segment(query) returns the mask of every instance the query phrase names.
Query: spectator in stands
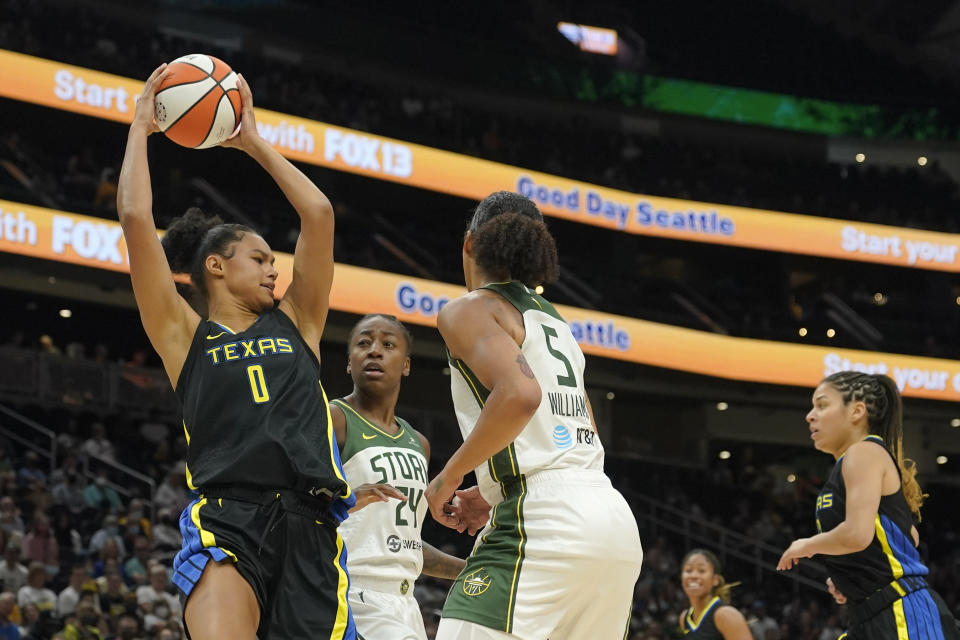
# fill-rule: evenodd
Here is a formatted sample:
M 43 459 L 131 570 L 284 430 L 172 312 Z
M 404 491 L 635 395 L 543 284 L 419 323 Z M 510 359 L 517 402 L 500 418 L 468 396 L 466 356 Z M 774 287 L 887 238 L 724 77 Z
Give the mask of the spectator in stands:
M 84 495 L 85 483 L 81 475 L 75 472 L 66 473 L 61 469 L 57 469 L 51 476 L 51 495 L 53 504 L 62 506 L 70 514 L 79 515 L 89 506 Z
M 122 615 L 128 612 L 128 604 L 133 609 L 135 599 L 125 584 L 123 578 L 118 570 L 113 570 L 106 575 L 105 588 L 102 588 L 100 595 L 100 601 L 103 612 L 107 615 L 112 617 Z
M 7 544 L 4 553 L 4 560 L 0 567 L 0 583 L 2 583 L 2 589 L 16 593 L 27 583 L 28 569 L 20 562 L 21 554 L 21 547 L 19 541 L 15 540 L 10 540 Z
M 135 385 L 141 388 L 148 388 L 153 384 L 154 380 L 149 373 L 141 371 L 147 366 L 147 356 L 145 350 L 135 350 L 132 355 L 131 358 L 123 363 L 123 367 L 128 370 L 121 373 L 122 377 L 128 380 Z
M 108 538 L 104 543 L 97 558 L 93 564 L 93 574 L 97 579 L 100 591 L 102 592 L 106 585 L 106 576 L 110 573 L 116 571 L 122 573 L 123 569 L 122 558 L 117 540 L 113 538 Z
M 67 344 L 64 351 L 66 358 L 76 360 L 85 359 L 86 355 L 85 351 L 86 347 L 84 344 L 78 341 L 74 341 Z
M 103 510 L 112 514 L 116 514 L 122 512 L 123 506 L 119 496 L 115 490 L 107 484 L 107 479 L 106 470 L 101 468 L 98 471 L 94 482 L 88 484 L 84 490 L 84 497 L 88 505 L 93 508 Z
M 86 552 L 83 547 L 81 535 L 73 525 L 72 513 L 61 507 L 54 509 L 52 532 L 59 546 L 61 563 L 71 564 L 77 560 L 86 556 Z
M 182 538 L 179 531 L 178 520 L 180 512 L 169 508 L 158 511 L 158 521 L 153 530 L 153 542 L 154 558 L 165 560 L 171 560 L 179 551 L 182 544 Z
M 42 511 L 34 514 L 32 527 L 23 540 L 24 557 L 32 563 L 39 563 L 44 565 L 51 576 L 55 576 L 59 570 L 59 550 L 57 542 L 51 530 L 48 517 Z
M 148 567 L 150 560 L 150 556 L 151 546 L 148 538 L 144 536 L 137 536 L 134 541 L 133 546 L 133 556 L 128 559 L 124 565 L 124 573 L 130 581 L 137 585 L 143 585 L 147 583 Z
M 139 431 L 142 438 L 146 441 L 153 444 L 157 444 L 162 441 L 167 441 L 170 433 L 170 427 L 152 411 L 150 417 L 141 424 Z
M 142 500 L 135 498 L 130 501 L 128 508 L 127 513 L 118 518 L 118 523 L 122 535 L 127 543 L 127 548 L 131 548 L 136 537 L 141 536 L 151 538 L 151 523 L 144 512 Z
M 81 596 L 84 586 L 90 579 L 89 571 L 86 565 L 79 564 L 72 567 L 68 586 L 59 593 L 57 600 L 57 614 L 61 617 L 65 617 L 71 615 L 75 612 Z
M 167 590 L 170 585 L 169 574 L 163 565 L 157 563 L 150 566 L 150 584 L 138 588 L 136 594 L 138 604 L 145 615 L 145 630 L 150 633 L 155 627 L 165 625 L 170 621 L 179 621 L 181 616 L 180 600 Z
M 10 619 L 13 613 L 16 602 L 14 594 L 9 591 L 3 591 L 0 595 L 0 640 L 20 640 L 20 635 L 19 628 Z
M 171 509 L 179 513 L 186 507 L 190 500 L 185 483 L 185 476 L 181 467 L 177 466 L 166 475 L 164 481 L 157 490 L 154 500 L 157 507 L 161 509 Z
M 661 577 L 673 576 L 679 572 L 679 568 L 677 557 L 669 547 L 666 539 L 662 536 L 657 539 L 654 546 L 648 551 L 645 554 L 644 564 L 646 569 L 653 569 Z
M 779 626 L 773 618 L 768 615 L 765 601 L 757 600 L 752 605 L 749 618 L 748 625 L 753 636 L 754 640 L 767 640 L 768 634 L 772 631 L 779 633 Z
M 46 485 L 46 475 L 40 467 L 38 454 L 31 450 L 26 453 L 24 457 L 24 463 L 18 473 L 18 485 L 23 488 L 31 488 L 37 485 Z
M 834 640 L 843 634 L 843 630 L 840 626 L 838 618 L 836 615 L 831 615 L 825 624 L 817 640 Z
M 76 420 L 72 418 L 68 420 L 63 432 L 58 435 L 58 445 L 63 444 L 67 453 L 63 457 L 60 464 L 59 469 L 65 473 L 68 479 L 72 476 L 82 476 L 83 471 L 81 467 L 80 460 L 77 453 L 72 450 L 79 441 L 78 434 L 79 430 L 79 426 Z
M 150 460 L 150 466 L 148 467 L 153 475 L 158 475 L 160 470 L 170 468 L 172 460 L 169 440 L 161 440 L 153 450 Z
M 52 337 L 48 334 L 40 335 L 39 341 L 40 351 L 48 355 L 57 356 L 61 356 L 61 350 L 55 344 Z
M 91 427 L 92 433 L 91 437 L 84 442 L 83 449 L 85 453 L 95 458 L 106 460 L 112 462 L 116 461 L 114 446 L 106 436 L 106 430 L 103 424 L 99 422 L 95 422 Z
M 18 591 L 17 600 L 21 609 L 30 604 L 35 604 L 40 611 L 55 611 L 57 600 L 56 594 L 47 587 L 47 569 L 41 562 L 34 562 L 29 565 L 28 571 L 27 584 Z
M 75 616 L 67 619 L 63 633 L 66 640 L 100 640 L 104 637 L 103 630 L 103 620 L 98 608 L 94 604 L 88 593 L 84 593 L 78 603 Z
M 20 604 L 20 610 L 21 620 L 19 626 L 19 631 L 21 638 L 33 640 L 35 631 L 40 631 L 37 629 L 40 618 L 40 608 L 34 603 Z
M 0 528 L 4 529 L 8 534 L 20 536 L 25 532 L 25 527 L 22 519 L 14 501 L 10 496 L 3 496 L 0 500 Z
M 117 623 L 117 629 L 116 640 L 135 640 L 141 637 L 139 620 L 131 615 L 123 615 Z
M 90 552 L 93 554 L 101 554 L 101 561 L 106 559 L 103 555 L 102 551 L 109 546 L 107 541 L 112 541 L 115 546 L 113 550 L 109 551 L 107 556 L 116 559 L 126 555 L 123 538 L 120 536 L 117 517 L 111 514 L 109 514 L 103 518 L 102 527 L 93 534 L 90 543 Z

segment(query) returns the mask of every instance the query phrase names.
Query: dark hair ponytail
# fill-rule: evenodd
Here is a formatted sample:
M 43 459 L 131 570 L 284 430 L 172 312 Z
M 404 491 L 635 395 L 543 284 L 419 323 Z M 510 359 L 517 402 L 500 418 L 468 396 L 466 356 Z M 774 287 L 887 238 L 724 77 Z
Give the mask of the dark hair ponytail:
M 829 376 L 822 381 L 831 384 L 841 393 L 845 405 L 852 401 L 861 401 L 865 404 L 870 433 L 880 437 L 895 459 L 900 471 L 904 496 L 911 511 L 920 519 L 920 510 L 925 497 L 916 478 L 918 471 L 915 461 L 904 458 L 903 445 L 903 419 L 902 398 L 896 383 L 888 376 L 881 374 L 874 375 L 853 371 L 842 371 Z
M 205 300 L 208 292 L 205 279 L 204 264 L 207 256 L 214 254 L 229 258 L 233 255 L 232 244 L 241 240 L 245 232 L 256 233 L 253 229 L 244 225 L 234 224 L 224 224 L 219 216 L 206 214 L 198 207 L 191 207 L 182 216 L 175 218 L 169 226 L 161 242 L 172 272 L 189 274 L 193 285 Z
M 476 262 L 486 273 L 496 278 L 518 280 L 531 287 L 556 280 L 559 274 L 558 259 L 556 244 L 545 223 L 541 212 L 530 199 L 514 192 L 500 191 L 492 194 L 478 204 L 469 226 Z
M 721 573 L 722 569 L 721 563 L 718 557 L 711 551 L 699 548 L 690 551 L 685 555 L 681 563 L 681 569 L 694 555 L 702 555 L 712 567 L 715 575 L 719 580 L 718 585 L 711 587 L 711 596 L 718 597 L 725 603 L 729 603 L 731 599 L 731 593 L 733 588 L 741 584 L 741 582 L 727 583 Z

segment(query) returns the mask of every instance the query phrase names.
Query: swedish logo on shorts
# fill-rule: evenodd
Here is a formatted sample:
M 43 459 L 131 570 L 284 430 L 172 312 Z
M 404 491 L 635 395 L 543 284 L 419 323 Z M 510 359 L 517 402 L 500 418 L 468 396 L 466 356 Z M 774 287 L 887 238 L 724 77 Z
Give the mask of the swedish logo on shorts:
M 569 431 L 564 425 L 558 425 L 553 429 L 553 433 L 552 437 L 554 442 L 558 449 L 564 450 L 569 448 L 573 445 L 573 440 Z
M 481 567 L 466 575 L 463 582 L 463 592 L 468 596 L 478 596 L 484 593 L 489 587 L 492 582 L 492 577 Z

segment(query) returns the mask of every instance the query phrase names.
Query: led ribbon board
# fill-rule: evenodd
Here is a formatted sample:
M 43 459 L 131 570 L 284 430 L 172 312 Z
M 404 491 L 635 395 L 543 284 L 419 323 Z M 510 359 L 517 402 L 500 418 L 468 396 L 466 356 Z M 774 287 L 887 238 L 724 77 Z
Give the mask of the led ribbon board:
M 960 235 L 941 233 L 636 194 L 484 160 L 274 112 L 257 109 L 259 133 L 289 159 L 476 200 L 500 189 L 517 191 L 531 197 L 548 216 L 634 234 L 755 249 L 960 273 Z M 120 122 L 131 122 L 142 82 L 15 53 L 0 50 L 0 96 Z
M 585 354 L 718 377 L 755 382 L 812 387 L 825 375 L 849 368 L 890 374 L 907 396 L 960 402 L 960 361 L 841 349 L 731 337 L 578 308 L 558 305 L 558 312 L 566 319 Z M 130 270 L 121 228 L 117 222 L 0 200 L 0 251 L 37 258 L 123 272 Z M 337 263 L 330 301 L 332 309 L 356 314 L 385 313 L 396 315 L 401 321 L 435 327 L 437 313 L 450 300 L 466 292 L 462 286 L 409 277 Z M 276 264 L 279 274 L 275 295 L 281 296 L 292 279 L 293 255 L 278 252 Z

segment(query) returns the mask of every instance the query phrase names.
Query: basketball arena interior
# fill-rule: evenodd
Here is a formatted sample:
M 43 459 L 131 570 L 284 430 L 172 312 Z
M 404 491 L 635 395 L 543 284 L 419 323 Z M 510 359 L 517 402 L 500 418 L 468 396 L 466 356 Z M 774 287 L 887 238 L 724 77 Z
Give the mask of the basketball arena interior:
M 678 565 L 689 548 L 715 551 L 755 640 L 833 640 L 846 628 L 846 611 L 827 593 L 824 568 L 813 558 L 787 573 L 775 569 L 790 541 L 816 533 L 815 502 L 834 459 L 813 449 L 806 419 L 814 388 L 826 375 L 849 369 L 890 375 L 904 396 L 904 453 L 916 463 L 927 500 L 918 527 L 929 582 L 960 617 L 960 235 L 960 4 L 952 0 L 926 2 L 786 0 L 641 2 L 319 3 L 294 0 L 0 0 L 0 541 L 3 547 L 2 591 L 18 595 L 28 568 L 43 567 L 43 588 L 59 594 L 73 584 L 97 601 L 88 623 L 70 624 L 77 610 L 0 600 L 0 619 L 25 638 L 182 638 L 182 620 L 159 594 L 176 597 L 172 582 L 155 584 L 148 567 L 169 564 L 181 546 L 178 518 L 191 499 L 183 473 L 187 444 L 176 397 L 140 324 L 115 199 L 126 136 L 143 83 L 157 65 L 194 52 L 216 56 L 242 74 L 255 96 L 259 133 L 324 191 L 336 210 L 335 277 L 321 349 L 322 383 L 330 399 L 350 392 L 346 347 L 350 329 L 364 313 L 393 314 L 413 332 L 412 364 L 396 409 L 432 443 L 431 477 L 462 442 L 450 396 L 451 370 L 436 318 L 443 305 L 465 293 L 461 245 L 475 204 L 495 190 L 517 191 L 536 202 L 558 244 L 560 279 L 543 286 L 587 356 L 585 384 L 606 455 L 605 470 L 635 512 L 645 553 L 627 638 L 653 640 L 682 637 L 676 619 L 687 606 Z M 300 223 L 271 178 L 233 149 L 187 149 L 158 134 L 148 140 L 157 228 L 194 206 L 258 230 L 288 269 Z M 424 576 L 414 587 L 429 639 L 434 637 L 449 582 Z M 457 556 L 469 555 L 474 540 L 426 518 L 422 538 Z M 103 544 L 118 526 L 120 545 Z

